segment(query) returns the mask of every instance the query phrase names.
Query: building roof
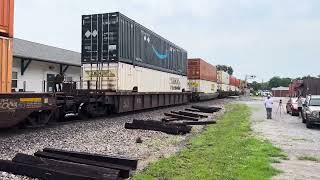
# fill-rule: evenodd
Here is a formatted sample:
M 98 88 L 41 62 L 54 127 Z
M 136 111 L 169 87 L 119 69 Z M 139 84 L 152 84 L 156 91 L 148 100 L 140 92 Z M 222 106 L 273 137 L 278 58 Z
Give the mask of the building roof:
M 272 88 L 272 91 L 289 91 L 289 87 L 278 87 L 276 88 Z
M 68 65 L 77 66 L 81 66 L 81 53 L 76 52 L 55 47 L 42 44 L 29 41 L 16 38 L 14 38 L 13 41 L 13 55 L 14 57 L 30 59 L 40 61 L 50 62 L 55 63 Z

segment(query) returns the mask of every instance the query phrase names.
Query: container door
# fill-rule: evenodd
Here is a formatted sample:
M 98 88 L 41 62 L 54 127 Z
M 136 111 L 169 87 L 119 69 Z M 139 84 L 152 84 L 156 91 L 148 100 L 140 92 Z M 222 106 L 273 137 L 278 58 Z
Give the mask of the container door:
M 82 63 L 84 64 L 97 63 L 101 63 L 114 62 L 118 60 L 118 52 L 119 46 L 118 48 L 119 17 L 119 13 L 109 13 L 105 14 L 87 15 L 82 17 Z
M 86 16 L 83 16 L 82 19 L 82 63 L 97 63 L 98 59 L 98 33 L 98 15 L 90 15 Z

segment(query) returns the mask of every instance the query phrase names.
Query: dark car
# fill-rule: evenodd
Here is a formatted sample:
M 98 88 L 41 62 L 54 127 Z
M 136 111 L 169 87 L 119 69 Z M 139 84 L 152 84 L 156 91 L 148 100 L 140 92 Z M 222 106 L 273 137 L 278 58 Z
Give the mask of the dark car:
M 290 98 L 286 105 L 286 107 L 287 113 L 292 115 L 293 116 L 298 116 L 299 114 L 298 105 L 298 101 L 297 103 L 298 98 Z

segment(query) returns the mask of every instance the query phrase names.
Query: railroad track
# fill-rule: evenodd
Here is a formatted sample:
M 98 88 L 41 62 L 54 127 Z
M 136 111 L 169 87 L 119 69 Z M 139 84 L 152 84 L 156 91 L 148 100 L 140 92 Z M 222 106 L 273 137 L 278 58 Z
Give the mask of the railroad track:
M 44 126 L 37 126 L 24 128 L 14 127 L 15 128 L 2 129 L 0 133 L 0 136 L 5 137 L 5 136 L 9 136 L 17 134 L 30 133 L 38 130 L 45 129 L 55 128 L 59 126 L 69 125 L 74 124 L 87 122 L 100 121 L 105 121 L 107 117 L 109 119 L 120 117 L 122 117 L 143 113 L 149 113 L 159 110 L 163 110 L 168 109 L 168 113 L 171 113 L 172 109 L 177 109 L 181 107 L 181 109 L 177 111 L 184 110 L 189 110 L 190 113 L 194 112 L 198 112 L 200 111 L 190 108 L 193 106 L 204 103 L 211 102 L 214 104 L 214 102 L 218 101 L 218 99 L 213 99 L 213 100 L 201 102 L 200 103 L 198 102 L 190 103 L 186 105 L 171 106 L 167 107 L 162 107 L 151 109 L 129 112 L 118 114 L 111 114 L 107 116 L 103 117 L 95 117 L 87 119 L 80 119 L 75 115 L 67 117 L 65 121 L 55 122 L 51 122 L 48 124 Z

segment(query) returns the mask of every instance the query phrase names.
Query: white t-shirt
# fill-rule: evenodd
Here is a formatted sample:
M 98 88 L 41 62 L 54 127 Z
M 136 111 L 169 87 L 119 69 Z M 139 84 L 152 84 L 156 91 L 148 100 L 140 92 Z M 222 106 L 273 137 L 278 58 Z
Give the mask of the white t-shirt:
M 272 108 L 273 104 L 273 101 L 270 97 L 270 99 L 266 99 L 264 103 L 266 108 Z

